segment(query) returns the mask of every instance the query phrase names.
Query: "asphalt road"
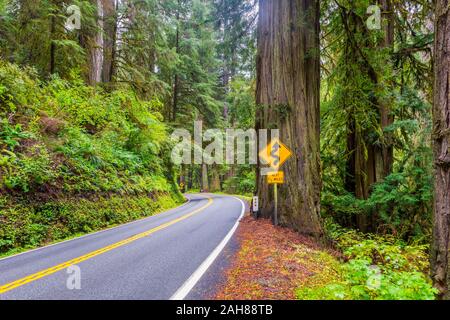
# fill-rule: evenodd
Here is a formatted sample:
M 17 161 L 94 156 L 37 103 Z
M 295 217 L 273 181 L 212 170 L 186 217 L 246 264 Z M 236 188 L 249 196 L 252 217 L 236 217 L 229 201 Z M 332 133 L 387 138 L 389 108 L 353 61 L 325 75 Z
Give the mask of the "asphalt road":
M 232 235 L 244 211 L 242 200 L 233 197 L 213 195 L 188 195 L 190 202 L 180 207 L 155 216 L 107 230 L 0 260 L 0 300 L 16 299 L 51 300 L 80 300 L 117 299 L 158 300 L 186 298 L 214 261 Z M 81 289 L 72 288 L 80 283 Z

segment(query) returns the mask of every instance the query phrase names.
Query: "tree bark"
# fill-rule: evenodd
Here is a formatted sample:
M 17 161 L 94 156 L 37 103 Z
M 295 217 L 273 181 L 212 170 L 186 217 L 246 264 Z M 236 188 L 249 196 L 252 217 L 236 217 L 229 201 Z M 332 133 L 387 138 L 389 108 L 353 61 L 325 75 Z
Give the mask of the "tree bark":
M 117 35 L 117 15 L 116 0 L 102 0 L 103 4 L 104 17 L 103 21 L 104 31 L 103 60 L 102 75 L 102 81 L 106 83 L 111 82 L 113 77 L 113 72 L 115 60 L 116 43 Z
M 186 173 L 189 168 L 185 165 L 181 165 L 180 175 L 179 179 L 179 183 L 180 191 L 183 193 L 187 192 L 186 191 Z
M 97 10 L 97 30 L 91 34 L 82 37 L 82 45 L 88 53 L 88 71 L 87 75 L 89 85 L 94 85 L 102 81 L 103 54 L 103 44 L 104 46 L 103 37 L 103 5 L 102 0 L 93 0 L 96 6 Z
M 179 83 L 179 77 L 178 70 L 175 70 L 174 80 L 173 87 L 173 92 L 172 113 L 172 121 L 175 123 L 178 110 L 178 105 Z M 180 52 L 180 17 L 181 3 L 182 2 L 178 1 L 178 8 L 176 16 L 177 25 L 176 28 L 176 38 L 175 40 L 176 52 L 177 56 Z
M 211 170 L 211 176 L 210 191 L 212 192 L 216 192 L 221 191 L 220 177 L 219 173 L 218 168 L 216 165 L 212 165 Z
M 359 129 L 353 112 L 349 112 L 347 127 L 347 145 L 346 149 L 347 159 L 345 179 L 345 187 L 347 191 L 353 193 L 357 199 L 369 199 L 373 184 L 383 181 L 392 172 L 393 162 L 393 153 L 392 138 L 390 134 L 383 133 L 374 140 L 374 133 Z M 372 82 L 375 89 L 380 81 L 376 72 L 369 62 L 364 53 L 366 49 L 373 49 L 369 41 L 370 37 L 364 24 L 364 20 L 357 14 L 357 10 L 353 7 L 349 8 L 341 7 L 341 16 L 345 28 L 347 45 L 344 50 L 345 63 L 349 65 L 358 65 L 363 74 Z M 384 27 L 385 36 L 379 45 L 379 49 L 392 47 L 394 43 L 394 21 L 392 0 L 382 0 L 381 4 L 386 17 Z M 394 119 L 391 113 L 390 102 L 378 98 L 375 93 L 371 91 L 371 105 L 375 106 L 379 121 L 379 126 L 382 130 L 391 125 Z M 358 215 L 355 219 L 356 226 L 363 232 L 375 231 L 378 218 L 377 216 Z M 347 78 L 354 77 L 350 68 L 346 73 Z M 348 99 L 355 99 L 351 94 L 347 94 Z
M 436 0 L 435 29 L 435 53 L 434 70 L 435 74 L 434 93 L 433 120 L 434 179 L 435 181 L 433 225 L 432 268 L 432 276 L 435 286 L 439 291 L 439 297 L 445 299 L 449 299 L 450 295 L 448 290 L 450 282 L 449 265 L 449 245 L 450 235 L 449 231 L 450 217 L 450 103 L 449 103 L 450 91 L 450 14 L 449 10 L 450 0 Z
M 50 32 L 51 36 L 50 53 L 50 75 L 54 74 L 56 70 L 56 57 L 55 59 L 56 51 L 56 46 L 54 42 L 55 38 L 56 28 L 56 20 L 55 16 L 57 13 L 55 9 L 51 17 L 51 28 Z
M 280 129 L 280 138 L 293 151 L 293 157 L 284 164 L 283 169 L 286 181 L 279 189 L 279 220 L 282 225 L 288 226 L 302 233 L 319 238 L 323 235 L 320 216 L 320 194 L 321 188 L 320 165 L 320 68 L 319 45 L 319 0 L 260 0 L 259 5 L 257 76 L 257 88 L 256 99 L 258 106 L 256 125 L 257 129 Z M 272 216 L 274 207 L 273 191 L 267 184 L 266 177 L 258 173 L 258 194 L 261 200 L 262 215 L 266 217 Z
M 187 190 L 191 190 L 193 187 L 193 170 L 194 170 L 193 166 L 188 166 L 187 183 Z
M 378 171 L 377 181 L 380 181 L 392 173 L 394 158 L 393 156 L 394 150 L 392 143 L 392 135 L 383 133 L 383 145 L 379 153 L 380 157 L 376 160 L 381 164 L 377 165 Z M 394 7 L 392 0 L 383 0 L 381 1 L 383 12 L 385 13 L 384 40 L 382 46 L 384 48 L 393 49 L 395 32 Z M 386 105 L 386 102 L 380 102 L 380 118 L 382 130 L 393 124 L 394 118 L 391 113 L 391 109 L 389 105 Z
M 201 188 L 203 192 L 209 192 L 209 185 L 208 172 L 208 168 L 207 164 L 203 163 L 202 165 L 201 178 Z

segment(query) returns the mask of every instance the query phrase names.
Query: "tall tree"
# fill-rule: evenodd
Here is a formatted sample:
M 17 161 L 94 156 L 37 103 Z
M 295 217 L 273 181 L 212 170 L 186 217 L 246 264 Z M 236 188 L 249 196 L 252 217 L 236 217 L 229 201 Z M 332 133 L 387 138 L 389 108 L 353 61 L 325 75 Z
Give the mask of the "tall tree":
M 215 27 L 220 43 L 218 44 L 217 51 L 221 64 L 221 82 L 226 92 L 230 81 L 235 75 L 254 71 L 254 31 L 254 27 L 257 16 L 255 8 L 257 3 L 255 0 L 216 0 L 214 3 L 214 11 L 213 15 L 215 23 Z
M 211 18 L 211 3 L 198 0 L 178 0 L 175 11 L 176 28 L 170 36 L 170 45 L 176 53 L 176 60 L 171 62 L 170 78 L 166 81 L 172 84 L 172 98 L 170 102 L 172 116 L 170 118 L 180 123 L 190 122 L 198 116 L 194 113 L 201 114 L 207 125 L 215 125 L 220 113 L 220 105 L 216 97 L 216 89 L 219 81 L 218 70 L 219 65 L 215 55 L 216 51 L 216 41 Z
M 169 94 L 169 88 L 171 81 L 163 76 L 176 58 L 167 42 L 168 29 L 172 27 L 173 22 L 168 11 L 174 10 L 172 0 L 150 0 L 140 1 L 122 0 L 117 2 L 114 17 L 116 21 L 114 25 L 114 19 L 109 19 L 117 30 L 110 35 L 116 38 L 112 53 L 112 73 L 116 84 L 127 84 L 134 88 L 140 97 L 147 99 L 161 99 Z
M 117 0 L 103 0 L 103 19 L 104 35 L 103 56 L 102 79 L 103 82 L 111 82 L 114 75 L 114 70 L 117 41 L 117 22 L 118 24 L 117 15 Z
M 104 26 L 103 21 L 103 16 L 104 12 L 102 0 L 93 0 L 96 10 L 96 27 L 93 29 L 91 34 L 85 38 L 85 46 L 88 53 L 88 83 L 93 85 L 102 81 L 103 55 L 103 48 L 104 44 L 103 29 Z
M 450 103 L 449 99 L 450 95 L 450 57 L 448 54 L 450 51 L 450 13 L 449 11 L 450 1 L 446 0 L 436 0 L 435 25 L 435 63 L 434 67 L 435 73 L 434 95 L 433 118 L 434 127 L 433 133 L 435 177 L 434 210 L 434 225 L 432 259 L 432 275 L 435 285 L 438 290 L 441 298 L 450 298 L 450 295 L 448 291 L 450 282 L 449 262 L 450 220 Z
M 254 108 L 247 108 L 248 105 L 241 104 L 241 100 L 236 102 L 243 110 L 238 114 L 232 111 L 236 105 L 231 98 L 233 95 L 233 87 L 239 82 L 239 90 L 246 88 L 249 84 L 254 82 L 255 72 L 256 40 L 257 0 L 216 0 L 214 4 L 213 18 L 215 22 L 215 29 L 218 37 L 217 56 L 220 61 L 220 82 L 218 96 L 223 103 L 223 118 L 227 127 L 236 128 L 253 128 L 255 119 Z M 255 168 L 251 167 L 245 168 L 231 164 L 226 167 L 224 176 L 227 192 L 236 193 L 236 185 L 241 183 L 244 179 L 236 179 L 237 176 L 244 177 L 243 171 L 248 170 L 252 173 Z M 251 124 L 250 126 L 240 121 L 243 117 L 250 114 Z M 254 102 L 254 90 L 248 90 L 252 92 L 250 98 Z M 212 168 L 212 176 L 215 175 L 214 168 Z M 213 189 L 213 183 L 210 188 Z M 254 189 L 248 192 L 254 192 Z
M 376 181 L 380 181 L 392 173 L 394 158 L 393 154 L 394 149 L 391 140 L 391 136 L 383 132 L 381 142 L 381 146 L 377 148 L 377 151 L 375 159 L 376 163 L 375 167 L 377 171 L 376 174 Z M 392 56 L 395 32 L 395 19 L 393 1 L 391 0 L 381 0 L 380 3 L 385 14 L 384 32 L 384 36 L 381 42 L 381 47 L 389 50 L 389 61 L 392 65 Z M 388 101 L 384 102 L 379 100 L 378 104 L 380 116 L 380 123 L 382 130 L 384 130 L 393 124 L 394 120 L 392 113 L 392 104 Z M 389 69 L 392 66 L 388 65 Z
M 175 123 L 176 120 L 178 109 L 179 85 L 179 79 L 180 77 L 177 69 L 174 72 L 173 88 L 172 97 L 173 95 L 171 120 Z M 175 42 L 175 50 L 177 57 L 180 53 L 180 31 L 181 23 L 180 19 L 181 13 L 181 0 L 178 0 L 177 4 L 176 15 L 176 21 Z
M 267 129 L 279 128 L 281 140 L 292 149 L 294 157 L 283 166 L 287 183 L 280 188 L 279 199 L 279 209 L 280 223 L 291 227 L 304 234 L 321 237 L 323 233 L 320 220 L 320 192 L 321 188 L 320 165 L 320 101 L 319 12 L 319 0 L 259 0 L 258 42 L 256 102 L 258 106 L 256 125 L 257 129 Z M 262 216 L 271 217 L 274 206 L 274 197 L 264 177 L 258 171 L 258 194 L 261 200 Z
M 68 32 L 64 27 L 67 18 L 65 10 L 64 1 L 58 0 L 38 0 L 34 1 L 16 0 L 10 0 L 5 3 L 1 19 L 0 30 L 2 37 L 0 41 L 3 43 L 1 56 L 10 61 L 22 65 L 33 66 L 41 75 L 46 77 L 54 73 L 62 77 L 69 75 L 71 70 L 84 65 L 84 52 L 78 43 L 77 32 Z M 90 5 L 85 1 L 80 1 L 76 3 L 86 10 L 85 18 L 89 21 Z
M 431 13 L 428 1 L 396 1 L 382 0 L 378 1 L 382 14 L 381 25 L 371 28 L 367 14 L 368 0 L 325 0 L 321 22 L 322 32 L 321 52 L 323 85 L 321 111 L 321 127 L 324 192 L 322 198 L 322 212 L 333 216 L 339 223 L 348 227 L 358 227 L 364 231 L 393 233 L 408 237 L 413 234 L 428 233 L 431 209 L 429 184 L 431 168 L 428 164 L 431 157 L 427 133 L 430 129 L 431 105 L 427 101 L 431 85 L 429 81 L 432 33 L 430 23 Z M 415 206 L 405 206 L 400 196 L 405 184 L 414 196 Z M 412 225 L 405 221 L 417 221 Z
M 392 0 L 380 0 L 379 5 L 383 8 L 384 16 L 381 30 L 369 30 L 366 20 L 367 1 L 346 0 L 344 1 L 334 1 L 331 8 L 326 9 L 328 20 L 324 21 L 326 32 L 325 63 L 332 68 L 332 72 L 326 83 L 332 88 L 333 98 L 333 110 L 339 114 L 330 114 L 331 120 L 335 125 L 333 131 L 340 125 L 344 124 L 346 128 L 346 142 L 345 151 L 346 161 L 344 175 L 344 185 L 346 192 L 353 194 L 356 198 L 365 200 L 369 198 L 376 183 L 380 183 L 392 173 L 393 163 L 393 148 L 392 135 L 390 131 L 394 120 L 392 114 L 394 107 L 394 83 L 392 79 L 394 38 L 394 16 Z M 355 220 L 358 227 L 364 231 L 374 230 L 376 216 L 358 215 Z M 327 52 L 331 46 L 333 52 Z M 328 60 L 334 61 L 329 64 Z

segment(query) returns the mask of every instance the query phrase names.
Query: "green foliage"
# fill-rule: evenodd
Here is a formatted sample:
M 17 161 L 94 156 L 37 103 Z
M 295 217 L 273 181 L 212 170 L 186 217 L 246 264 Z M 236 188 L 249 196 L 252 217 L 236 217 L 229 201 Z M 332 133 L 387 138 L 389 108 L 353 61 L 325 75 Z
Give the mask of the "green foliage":
M 39 81 L 36 79 L 36 75 L 34 69 L 26 68 L 23 70 L 14 64 L 7 63 L 0 59 L 0 117 L 4 118 L 8 113 L 16 111 L 18 106 L 30 106 L 37 101 L 37 96 L 35 92 L 28 90 L 34 86 L 39 85 Z
M 171 208 L 181 203 L 183 199 L 175 195 L 166 194 L 152 195 L 143 194 L 130 196 L 106 196 L 98 195 L 92 199 L 84 198 L 71 198 L 33 203 L 25 200 L 19 203 L 11 198 L 0 198 L 0 248 L 0 255 L 7 253 L 14 253 L 26 249 L 44 245 L 69 238 L 77 235 L 100 230 L 156 214 Z
M 241 77 L 236 77 L 231 81 L 230 86 L 230 90 L 227 99 L 230 105 L 229 112 L 230 119 L 229 120 L 230 123 L 237 123 L 239 127 L 245 129 L 254 128 L 255 122 L 255 116 L 256 108 L 255 101 L 253 83 Z
M 251 86 L 241 78 L 241 89 L 236 82 L 233 90 L 236 95 L 228 97 L 229 82 L 240 74 L 249 77 L 254 71 L 255 35 L 255 3 L 238 1 L 160 0 L 144 0 L 131 3 L 119 1 L 115 8 L 104 8 L 103 31 L 98 19 L 97 3 L 86 0 L 63 1 L 41 0 L 23 3 L 17 0 L 0 1 L 0 89 L 1 111 L 14 112 L 17 108 L 27 106 L 20 113 L 29 113 L 33 119 L 24 119 L 23 128 L 34 133 L 39 142 L 49 148 L 50 161 L 56 161 L 54 180 L 63 185 L 65 190 L 81 192 L 98 190 L 127 192 L 131 189 L 141 190 L 150 188 L 149 183 L 160 178 L 162 170 L 171 181 L 175 177 L 164 168 L 170 166 L 165 155 L 161 154 L 166 143 L 165 130 L 162 125 L 162 115 L 175 126 L 190 128 L 194 120 L 204 120 L 206 127 L 220 127 L 224 125 L 223 110 L 229 100 L 233 98 L 233 112 L 243 119 L 239 126 L 252 127 L 253 95 Z M 100 44 L 97 38 L 101 33 L 103 40 L 104 65 L 101 84 L 94 88 L 84 85 L 93 68 L 92 57 Z M 64 28 L 67 17 L 66 7 L 73 4 L 79 7 L 82 15 L 81 29 L 69 31 Z M 47 129 L 48 120 L 60 123 L 50 132 L 38 132 Z M 141 170 L 151 170 L 153 178 L 145 174 Z M 7 120 L 13 125 L 20 120 L 16 118 Z M 17 66 L 34 69 L 24 72 Z M 42 83 L 36 75 L 43 79 L 52 81 Z M 146 175 L 146 182 L 142 181 L 141 176 Z M 141 180 L 135 187 L 134 180 Z M 16 64 L 7 64 L 2 61 L 9 61 Z
M 227 95 L 228 107 L 227 112 L 228 127 L 241 128 L 244 130 L 253 129 L 255 125 L 255 115 L 256 109 L 253 82 L 244 78 L 239 76 L 232 79 L 230 85 L 230 90 Z M 256 188 L 256 175 L 254 166 L 248 165 L 240 165 L 233 168 L 226 166 L 223 169 L 224 175 L 231 170 L 235 171 L 233 175 L 228 177 L 223 184 L 223 190 L 228 193 L 232 194 L 237 193 L 243 195 L 253 195 Z M 248 147 L 246 147 L 246 158 L 248 158 Z
M 298 299 L 320 300 L 433 300 L 437 292 L 423 274 L 418 272 L 410 272 L 386 271 L 382 273 L 378 273 L 377 269 L 366 260 L 352 260 L 348 263 L 343 265 L 339 271 L 342 277 L 342 281 L 323 286 L 312 288 L 307 287 L 298 290 L 297 295 Z
M 211 21 L 211 3 L 197 0 L 180 1 L 176 9 L 178 17 L 175 22 L 177 27 L 169 36 L 177 52 L 177 63 L 172 65 L 172 69 L 171 75 L 176 76 L 178 80 L 177 87 L 177 92 L 172 93 L 177 96 L 178 103 L 177 111 L 181 115 L 173 115 L 174 120 L 177 116 L 180 121 L 187 121 L 191 122 L 199 116 L 206 122 L 208 126 L 213 127 L 220 124 L 221 103 L 217 99 L 216 94 L 219 77 L 218 69 L 219 65 L 219 61 L 216 56 L 216 42 L 215 35 Z M 189 17 L 188 19 L 181 19 L 182 16 Z
M 433 300 L 437 292 L 432 286 L 430 279 L 426 276 L 429 266 L 427 251 L 428 247 L 421 245 L 408 245 L 390 236 L 384 237 L 377 235 L 365 235 L 353 230 L 347 230 L 329 222 L 327 226 L 328 235 L 343 253 L 343 258 L 348 262 L 336 266 L 334 276 L 328 283 L 316 285 L 314 277 L 309 285 L 297 290 L 298 299 L 354 300 Z
M 371 186 L 371 192 L 368 199 L 357 199 L 355 195 L 344 190 L 344 176 L 338 172 L 345 172 L 345 153 L 338 153 L 335 148 L 330 148 L 336 140 L 326 138 L 322 146 L 322 152 L 324 164 L 324 191 L 322 195 L 322 207 L 324 215 L 333 217 L 338 223 L 348 226 L 353 226 L 353 221 L 357 215 L 366 215 L 368 219 L 374 219 L 377 223 L 377 228 L 372 231 L 388 234 L 392 234 L 405 239 L 413 238 L 426 240 L 430 235 L 432 188 L 432 154 L 429 142 L 431 124 L 430 119 L 430 106 L 421 99 L 411 90 L 405 90 L 402 95 L 397 95 L 395 109 L 397 114 L 396 121 L 384 130 L 392 134 L 397 148 L 395 154 L 396 161 L 394 165 L 393 173 L 380 182 Z
M 417 166 L 408 166 L 403 169 L 403 172 L 394 173 L 384 179 L 384 181 L 373 186 L 373 191 L 368 200 L 358 199 L 352 194 L 345 192 L 339 195 L 334 194 L 326 189 L 322 195 L 322 208 L 325 212 L 329 212 L 339 222 L 351 225 L 351 221 L 358 215 L 364 215 L 378 219 L 379 223 L 375 231 L 384 234 L 392 234 L 405 239 L 427 239 L 430 235 L 431 208 L 432 192 L 431 171 Z
M 40 75 L 47 77 L 53 71 L 63 77 L 69 76 L 71 70 L 84 65 L 86 60 L 86 52 L 78 39 L 86 37 L 96 28 L 96 8 L 90 0 L 76 0 L 70 2 L 81 8 L 83 29 L 78 32 L 66 32 L 65 23 L 67 18 L 66 11 L 67 5 L 62 1 L 49 0 L 23 1 L 10 0 L 5 4 L 0 4 L 0 42 L 1 48 L 0 57 L 6 60 L 14 62 L 22 66 L 33 66 Z M 53 62 L 55 70 L 50 70 L 51 56 L 50 51 L 54 49 Z
M 428 245 L 420 245 L 418 244 L 408 245 L 404 242 L 392 236 L 384 236 L 373 234 L 364 234 L 354 230 L 350 230 L 342 228 L 329 221 L 326 223 L 327 233 L 338 249 L 342 251 L 346 259 L 350 259 L 365 260 L 377 265 L 383 270 L 414 271 L 426 273 L 429 269 L 428 250 Z
M 34 146 L 28 149 L 31 155 L 24 155 L 22 154 L 16 155 L 12 153 L 6 155 L 2 158 L 4 162 L 0 164 L 3 168 L 2 170 L 4 174 L 2 184 L 8 189 L 13 189 L 25 192 L 29 192 L 34 187 L 47 183 L 54 178 L 56 173 L 51 170 L 50 163 L 50 159 L 46 149 L 38 146 Z
M 16 66 L 1 62 L 0 67 L 1 97 L 0 101 L 2 116 L 0 131 L 0 177 L 0 189 L 4 189 L 29 192 L 48 187 L 58 192 L 71 192 L 84 193 L 92 191 L 102 191 L 126 193 L 139 192 L 166 191 L 172 190 L 171 183 L 167 179 L 171 174 L 162 154 L 164 145 L 168 139 L 166 129 L 159 112 L 161 105 L 158 99 L 142 101 L 130 90 L 122 89 L 107 93 L 100 88 L 87 87 L 80 78 L 74 73 L 70 82 L 56 77 L 46 83 L 39 82 L 30 70 L 20 70 Z
M 168 158 L 166 125 L 162 124 L 161 103 L 155 98 L 145 101 L 138 98 L 133 91 L 124 88 L 108 92 L 99 87 L 88 87 L 74 71 L 70 81 L 54 76 L 47 82 L 40 82 L 31 69 L 18 67 L 0 60 L 0 194 L 0 253 L 13 252 L 46 244 L 79 234 L 99 230 L 160 212 L 181 203 L 183 199 L 174 183 Z
M 250 75 L 254 75 L 255 71 L 256 43 L 256 35 L 255 30 L 257 10 L 256 9 L 257 2 L 253 1 L 231 0 L 218 0 L 213 2 L 213 16 L 215 23 L 215 29 L 220 40 L 217 47 L 217 53 L 221 58 L 221 68 L 223 73 L 224 83 L 224 91 L 227 90 L 226 85 L 228 76 L 234 79 L 234 73 Z
M 231 193 L 236 193 L 242 195 L 253 195 L 255 191 L 255 186 L 256 176 L 255 171 L 250 168 L 244 168 L 239 168 L 239 172 L 234 176 L 229 178 L 224 182 L 223 187 L 224 191 Z
M 423 3 L 404 1 L 395 6 L 392 16 L 386 15 L 383 21 L 386 25 L 393 16 L 399 17 L 392 40 L 387 38 L 386 30 L 368 30 L 365 24 L 367 19 L 366 10 L 371 1 L 363 0 L 334 2 L 325 0 L 322 10 L 323 51 L 321 57 L 324 72 L 321 95 L 321 154 L 323 173 L 322 214 L 347 227 L 367 227 L 369 231 L 395 235 L 406 240 L 417 238 L 427 242 L 430 236 L 432 183 L 431 123 L 431 90 L 432 84 L 430 54 L 433 32 L 423 27 L 426 16 L 430 14 L 431 7 Z M 376 154 L 383 150 L 385 157 L 389 147 L 394 150 L 392 173 Z M 383 116 L 383 108 L 389 112 Z M 407 17 L 400 12 L 409 12 Z M 363 226 L 362 220 L 368 222 Z
M 0 120 L 0 146 L 2 149 L 6 147 L 8 150 L 13 151 L 16 146 L 19 145 L 21 139 L 31 138 L 31 134 L 27 133 L 28 132 L 23 132 L 22 127 L 19 123 L 13 126 L 9 124 L 9 122 L 5 119 Z

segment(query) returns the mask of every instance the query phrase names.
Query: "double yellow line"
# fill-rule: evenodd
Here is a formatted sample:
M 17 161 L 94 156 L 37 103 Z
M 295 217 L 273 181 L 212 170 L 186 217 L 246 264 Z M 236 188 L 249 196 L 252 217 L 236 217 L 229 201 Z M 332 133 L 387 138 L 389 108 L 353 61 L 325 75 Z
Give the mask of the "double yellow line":
M 187 219 L 202 211 L 211 205 L 214 201 L 210 198 L 208 198 L 208 203 L 192 212 L 181 217 L 134 236 L 110 245 L 73 259 L 52 267 L 27 276 L 4 285 L 0 286 L 0 294 L 2 294 L 24 285 L 50 275 L 67 268 L 72 265 L 77 264 L 110 251 L 148 236 L 156 232 L 164 229 L 179 222 Z

